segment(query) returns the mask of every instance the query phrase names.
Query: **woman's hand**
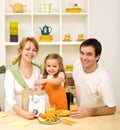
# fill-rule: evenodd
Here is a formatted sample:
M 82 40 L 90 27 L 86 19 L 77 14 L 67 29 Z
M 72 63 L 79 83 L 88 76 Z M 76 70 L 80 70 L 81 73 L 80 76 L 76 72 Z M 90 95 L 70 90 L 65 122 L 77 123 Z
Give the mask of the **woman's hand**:
M 33 119 L 35 116 L 35 112 L 31 112 L 23 111 L 25 112 L 21 113 L 21 117 L 22 116 L 27 119 Z
M 13 110 L 21 116 L 27 119 L 33 119 L 35 116 L 35 112 L 29 112 L 24 110 L 16 104 L 13 106 Z

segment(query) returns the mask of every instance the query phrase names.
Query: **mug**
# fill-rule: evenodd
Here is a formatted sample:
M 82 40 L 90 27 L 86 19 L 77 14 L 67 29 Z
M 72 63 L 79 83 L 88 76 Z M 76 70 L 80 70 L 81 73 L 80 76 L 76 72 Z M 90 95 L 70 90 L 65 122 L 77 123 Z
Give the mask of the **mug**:
M 51 9 L 52 5 L 51 3 L 41 3 L 40 6 L 40 12 L 43 13 L 51 13 Z

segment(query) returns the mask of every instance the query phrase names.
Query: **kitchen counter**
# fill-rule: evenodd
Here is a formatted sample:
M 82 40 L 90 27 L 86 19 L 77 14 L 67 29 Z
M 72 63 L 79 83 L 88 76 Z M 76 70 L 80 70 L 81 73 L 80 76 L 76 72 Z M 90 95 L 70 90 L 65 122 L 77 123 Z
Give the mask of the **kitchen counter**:
M 69 117 L 65 117 L 63 118 L 71 120 L 77 123 L 70 125 L 68 125 L 60 123 L 52 125 L 50 125 L 40 124 L 40 123 L 37 118 L 33 119 L 34 120 L 29 120 L 25 119 L 18 115 L 14 113 L 10 113 L 0 112 L 0 116 L 2 114 L 6 114 L 8 115 L 4 117 L 0 117 L 0 129 L 3 130 L 8 130 L 10 129 L 15 130 L 19 130 L 23 129 L 28 130 L 69 130 L 67 129 L 72 130 L 120 130 L 120 110 L 118 110 L 114 115 L 100 116 L 89 117 L 78 119 L 74 119 Z M 21 128 L 20 126 L 14 126 L 11 124 L 17 121 L 27 121 L 31 122 L 30 124 L 25 127 Z

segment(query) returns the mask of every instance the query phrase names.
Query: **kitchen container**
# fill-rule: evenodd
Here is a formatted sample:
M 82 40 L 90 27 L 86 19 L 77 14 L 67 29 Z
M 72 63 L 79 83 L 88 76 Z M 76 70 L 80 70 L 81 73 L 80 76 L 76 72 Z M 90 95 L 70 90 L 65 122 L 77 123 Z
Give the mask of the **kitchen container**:
M 41 3 L 40 6 L 40 12 L 43 13 L 51 13 L 52 4 L 50 3 Z
M 39 109 L 40 111 L 43 106 L 44 108 L 44 113 L 45 111 L 45 105 L 47 104 L 45 104 L 47 101 L 47 97 L 46 99 L 44 95 L 47 93 L 42 89 L 41 90 L 35 89 L 26 88 L 22 90 L 22 108 L 26 111 L 33 111 L 37 110 L 38 113 Z M 44 104 L 41 104 L 42 103 Z

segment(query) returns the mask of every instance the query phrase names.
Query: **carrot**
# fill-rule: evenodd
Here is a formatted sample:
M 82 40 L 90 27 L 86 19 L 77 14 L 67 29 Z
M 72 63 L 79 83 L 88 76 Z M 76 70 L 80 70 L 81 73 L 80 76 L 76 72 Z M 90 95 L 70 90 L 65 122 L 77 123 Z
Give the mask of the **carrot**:
M 63 119 L 64 121 L 70 123 L 74 124 L 77 123 L 73 121 L 68 119 Z
M 72 125 L 76 123 L 77 122 L 75 122 L 71 120 L 66 119 L 62 119 L 61 123 L 64 124 L 68 125 Z
M 40 117 L 44 119 L 48 118 L 47 117 L 47 115 L 45 114 L 40 113 L 39 116 Z

